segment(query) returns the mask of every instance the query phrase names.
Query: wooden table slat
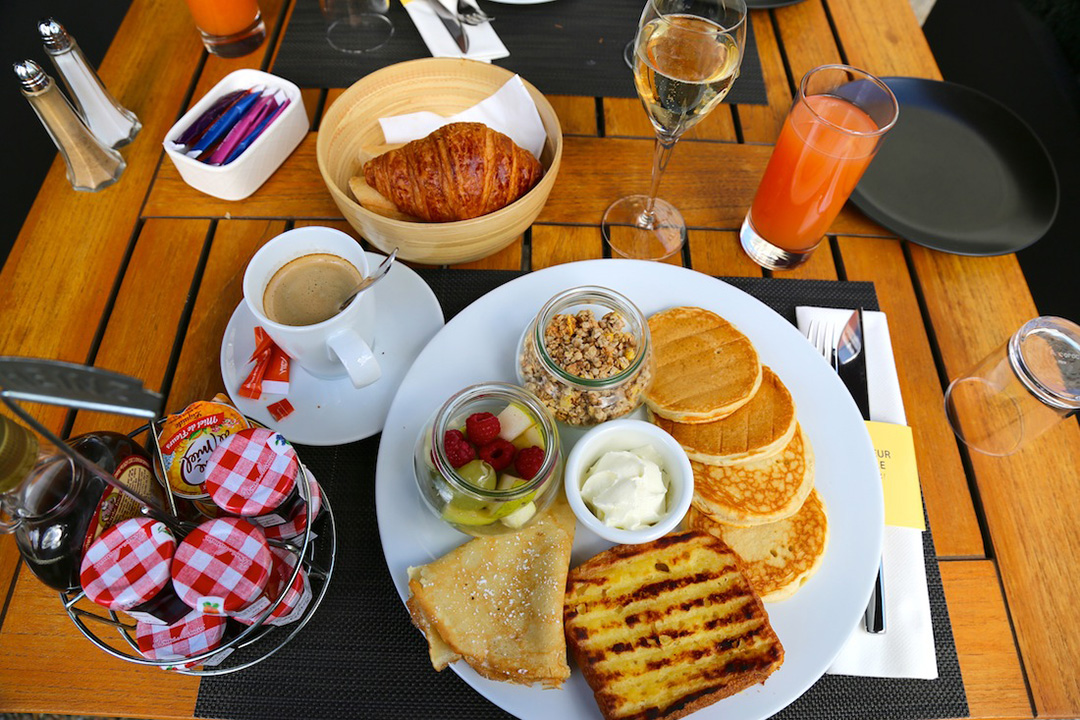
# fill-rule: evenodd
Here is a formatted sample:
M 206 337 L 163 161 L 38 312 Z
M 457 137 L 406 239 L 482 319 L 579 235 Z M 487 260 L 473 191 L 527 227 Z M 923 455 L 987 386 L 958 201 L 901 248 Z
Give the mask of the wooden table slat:
M 874 281 L 881 309 L 886 313 L 909 426 L 913 429 L 919 473 L 938 556 L 963 557 L 983 557 L 984 553 L 982 537 L 959 452 L 943 411 L 943 391 L 937 373 L 930 341 L 925 330 L 916 293 L 909 276 L 891 271 L 906 264 L 902 244 L 898 240 L 841 237 L 839 241 L 847 279 Z

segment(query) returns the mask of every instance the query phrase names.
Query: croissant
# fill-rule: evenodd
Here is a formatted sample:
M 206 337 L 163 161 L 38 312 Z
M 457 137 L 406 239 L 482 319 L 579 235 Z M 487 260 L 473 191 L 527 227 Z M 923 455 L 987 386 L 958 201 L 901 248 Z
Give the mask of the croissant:
M 447 222 L 474 218 L 502 208 L 520 198 L 538 182 L 543 173 L 541 165 L 533 155 L 518 146 L 508 137 L 480 123 L 452 123 L 436 130 L 427 136 L 373 158 L 363 166 L 364 180 L 403 212 L 431 222 Z

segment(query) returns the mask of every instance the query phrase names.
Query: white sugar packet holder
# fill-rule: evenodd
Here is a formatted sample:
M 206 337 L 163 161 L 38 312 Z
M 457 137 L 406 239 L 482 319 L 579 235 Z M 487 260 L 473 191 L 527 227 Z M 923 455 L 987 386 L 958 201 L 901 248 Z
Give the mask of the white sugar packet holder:
M 515 75 L 493 94 L 479 103 L 451 117 L 444 117 L 432 112 L 420 112 L 379 119 L 386 143 L 403 143 L 425 137 L 437 128 L 456 122 L 479 122 L 510 137 L 517 145 L 530 152 L 539 160 L 547 138 L 547 134 L 534 101 L 519 76 Z
M 468 52 L 463 54 L 435 12 L 427 3 L 419 0 L 402 0 L 402 4 L 412 20 L 433 57 L 465 58 L 485 62 L 508 57 L 510 53 L 500 39 L 490 23 L 472 26 L 462 23 L 462 27 L 468 39 Z M 439 2 L 451 12 L 456 14 L 453 6 L 442 0 L 434 0 Z
M 922 531 L 913 528 L 885 526 L 883 552 L 886 633 L 873 634 L 866 631 L 861 619 L 827 673 L 834 674 L 872 677 L 936 679 L 938 674 L 923 547 Z M 870 415 L 872 420 L 904 425 L 906 420 L 886 316 L 882 312 L 864 312 L 864 331 Z M 842 327 L 851 315 L 851 309 L 796 307 L 797 326 L 805 334 L 811 320 L 825 321 L 835 327 Z

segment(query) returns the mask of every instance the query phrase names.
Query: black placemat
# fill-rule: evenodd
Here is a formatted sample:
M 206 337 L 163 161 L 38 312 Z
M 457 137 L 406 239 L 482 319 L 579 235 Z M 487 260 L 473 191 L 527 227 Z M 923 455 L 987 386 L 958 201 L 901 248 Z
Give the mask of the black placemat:
M 643 4 L 640 0 L 559 0 L 532 5 L 514 5 L 485 2 L 483 9 L 497 17 L 494 27 L 511 56 L 493 62 L 521 75 L 545 94 L 603 97 L 637 97 L 631 73 L 623 58 L 624 45 L 633 39 Z M 274 63 L 273 71 L 302 87 L 347 87 L 374 70 L 402 61 L 430 57 L 430 53 L 402 4 L 393 0 L 388 14 L 396 30 L 387 45 L 362 55 L 347 55 L 334 50 L 325 39 L 326 25 L 317 0 L 297 0 Z M 746 104 L 769 104 L 752 24 L 748 26 L 747 45 L 740 74 L 725 102 Z
M 343 720 L 355 718 L 392 718 L 464 720 L 511 717 L 463 683 L 451 669 L 437 673 L 430 667 L 425 638 L 413 627 L 393 585 L 384 560 L 376 520 L 374 488 L 378 436 L 357 443 L 329 448 L 299 447 L 299 454 L 325 488 L 337 518 L 338 562 L 324 602 L 301 633 L 275 655 L 248 670 L 201 680 L 195 716 L 233 720 Z M 784 719 L 909 720 L 968 716 L 968 710 L 931 535 L 924 533 L 924 548 L 940 679 L 923 681 L 824 676 L 808 692 L 775 717 Z M 757 297 L 793 323 L 795 305 L 878 308 L 872 283 L 731 278 L 729 283 Z M 522 274 L 517 272 L 434 269 L 419 271 L 441 301 L 447 320 L 488 291 Z

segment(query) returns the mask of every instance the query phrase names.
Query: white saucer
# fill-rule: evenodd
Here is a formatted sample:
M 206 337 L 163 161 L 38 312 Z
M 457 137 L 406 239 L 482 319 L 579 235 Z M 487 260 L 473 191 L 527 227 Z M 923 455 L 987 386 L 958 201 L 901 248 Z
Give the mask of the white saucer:
M 222 376 L 230 398 L 242 413 L 279 432 L 292 442 L 320 446 L 337 445 L 364 439 L 382 431 L 390 405 L 402 380 L 418 355 L 444 323 L 441 307 L 431 289 L 412 269 L 398 262 L 376 287 L 378 330 L 373 350 L 382 370 L 382 377 L 372 385 L 356 389 L 347 377 L 335 380 L 317 379 L 294 363 L 290 370 L 290 389 L 287 397 L 295 411 L 280 421 L 275 421 L 265 407 L 282 399 L 281 395 L 270 395 L 254 402 L 236 392 L 254 365 L 248 362 L 255 347 L 255 318 L 243 301 L 234 311 L 223 337 L 220 360 Z M 379 254 L 366 253 L 373 268 L 385 257 Z

